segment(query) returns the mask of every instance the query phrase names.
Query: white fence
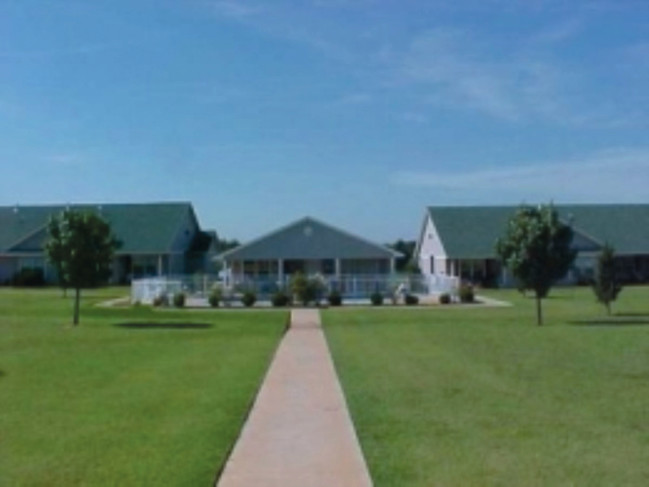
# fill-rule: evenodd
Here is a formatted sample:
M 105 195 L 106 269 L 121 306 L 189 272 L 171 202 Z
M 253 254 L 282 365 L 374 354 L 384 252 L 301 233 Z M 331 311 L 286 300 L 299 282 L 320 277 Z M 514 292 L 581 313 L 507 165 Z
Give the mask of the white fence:
M 290 285 L 290 276 L 285 276 L 281 281 L 275 276 L 258 276 L 254 277 L 233 275 L 229 277 L 227 287 L 216 276 L 206 275 L 175 276 L 138 279 L 132 281 L 131 301 L 150 305 L 156 297 L 167 296 L 170 300 L 176 294 L 181 292 L 192 298 L 207 298 L 214 288 L 219 287 L 231 295 L 244 290 L 254 291 L 259 298 L 267 298 L 280 289 L 288 289 Z M 388 296 L 397 293 L 409 293 L 421 295 L 446 293 L 456 294 L 459 284 L 459 278 L 437 275 L 343 275 L 339 276 L 320 276 L 327 293 L 333 290 L 340 292 L 345 298 L 367 298 L 373 293 L 378 292 Z
M 215 286 L 221 286 L 217 276 L 207 275 L 197 275 L 195 276 L 179 276 L 157 277 L 138 279 L 133 280 L 131 286 L 131 302 L 138 302 L 144 304 L 152 304 L 156 297 L 167 296 L 170 300 L 176 294 L 181 292 L 194 297 L 207 297 Z
M 447 293 L 452 295 L 457 293 L 460 285 L 460 278 L 443 275 L 432 274 L 427 276 L 428 294 L 440 294 Z

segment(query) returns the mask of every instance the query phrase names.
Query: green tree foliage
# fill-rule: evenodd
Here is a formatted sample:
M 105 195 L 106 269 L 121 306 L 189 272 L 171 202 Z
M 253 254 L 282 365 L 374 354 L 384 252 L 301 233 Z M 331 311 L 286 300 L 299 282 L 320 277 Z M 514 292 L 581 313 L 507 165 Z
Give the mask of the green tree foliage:
M 307 306 L 311 303 L 320 304 L 326 290 L 326 286 L 322 277 L 318 275 L 307 277 L 302 272 L 298 272 L 292 276 L 289 286 L 292 294 L 297 302 L 304 306 Z
M 217 238 L 216 245 L 216 249 L 218 253 L 221 253 L 234 248 L 240 246 L 240 242 L 235 239 L 227 240 L 229 239 L 223 239 Z
M 88 212 L 81 212 L 74 210 L 66 210 L 58 216 L 51 218 L 48 227 L 48 239 L 45 246 L 45 251 L 48 259 L 56 270 L 63 285 L 75 290 L 75 298 L 73 322 L 76 326 L 79 321 L 79 312 L 80 290 L 84 288 L 94 287 L 105 283 L 111 275 L 111 264 L 115 250 L 119 247 L 119 243 L 112 234 L 109 224 L 96 214 Z
M 502 261 L 517 280 L 521 289 L 534 291 L 537 305 L 537 325 L 543 325 L 542 315 L 541 300 L 546 297 L 553 284 L 566 275 L 576 256 L 576 252 L 571 247 L 573 232 L 571 227 L 562 223 L 553 207 L 549 205 L 536 207 L 524 206 L 520 207 L 509 221 L 505 235 L 497 241 L 496 250 Z
M 395 242 L 386 246 L 404 255 L 396 259 L 395 266 L 395 270 L 399 272 L 418 273 L 419 271 L 416 260 L 416 256 L 414 254 L 416 246 L 416 242 L 399 239 Z
M 601 303 L 606 307 L 608 316 L 611 314 L 611 303 L 615 301 L 622 288 L 619 282 L 616 274 L 615 255 L 615 251 L 613 247 L 608 244 L 605 244 L 597 260 L 597 265 L 593 285 L 593 289 L 597 299 Z
M 56 271 L 59 285 L 63 291 L 64 297 L 67 296 L 67 289 L 69 288 L 69 284 L 66 280 L 66 276 L 63 267 L 63 262 L 65 258 L 64 249 L 61 242 L 61 229 L 60 225 L 54 223 L 51 219 L 48 226 L 49 240 L 46 246 L 46 251 L 49 261 Z

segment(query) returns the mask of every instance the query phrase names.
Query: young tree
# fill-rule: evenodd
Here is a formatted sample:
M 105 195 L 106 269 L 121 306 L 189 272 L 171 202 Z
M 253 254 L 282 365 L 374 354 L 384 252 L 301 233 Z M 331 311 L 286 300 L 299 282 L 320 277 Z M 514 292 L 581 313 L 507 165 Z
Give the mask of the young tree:
M 111 272 L 110 268 L 114 253 L 119 243 L 112 234 L 109 224 L 99 216 L 93 213 L 86 213 L 73 210 L 66 210 L 60 216 L 51 218 L 48 227 L 48 240 L 45 246 L 45 251 L 48 259 L 58 272 L 62 283 L 75 290 L 75 296 L 73 324 L 77 325 L 79 321 L 79 312 L 80 292 L 82 288 L 92 287 L 105 283 L 108 279 Z
M 537 322 L 539 326 L 543 324 L 541 300 L 546 297 L 553 284 L 566 275 L 576 256 L 576 251 L 571 248 L 573 233 L 571 227 L 562 223 L 552 205 L 535 207 L 521 206 L 509 221 L 505 235 L 499 239 L 496 245 L 497 252 L 505 266 L 509 269 L 517 280 L 521 289 L 534 291 L 537 305 Z
M 608 244 L 605 244 L 597 260 L 597 265 L 593 285 L 593 289 L 597 299 L 601 303 L 606 307 L 608 316 L 611 314 L 611 303 L 616 300 L 619 293 L 622 289 L 621 285 L 618 281 L 616 273 L 615 256 L 614 248 Z
M 67 297 L 67 290 L 69 287 L 63 268 L 62 264 L 65 259 L 64 253 L 66 249 L 62 246 L 60 227 L 56 219 L 50 219 L 48 226 L 48 233 L 49 239 L 46 248 L 48 259 L 56 271 L 59 285 L 63 291 L 63 297 Z
M 417 259 L 414 253 L 416 246 L 416 242 L 399 239 L 395 242 L 391 244 L 387 244 L 388 247 L 402 254 L 402 257 L 397 258 L 395 264 L 395 269 L 397 272 L 418 273 Z

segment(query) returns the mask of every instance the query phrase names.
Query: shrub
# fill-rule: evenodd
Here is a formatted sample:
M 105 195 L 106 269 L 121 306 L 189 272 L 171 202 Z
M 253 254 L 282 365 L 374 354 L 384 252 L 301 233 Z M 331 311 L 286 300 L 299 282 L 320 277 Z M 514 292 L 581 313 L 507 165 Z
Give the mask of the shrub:
M 290 289 L 294 297 L 301 305 L 306 306 L 313 302 L 318 306 L 326 288 L 323 278 L 320 276 L 315 276 L 311 278 L 307 278 L 303 273 L 299 272 L 292 277 L 290 284 Z
M 370 300 L 373 306 L 379 306 L 383 304 L 384 298 L 383 294 L 382 294 L 378 292 L 375 292 L 370 295 Z
M 210 306 L 215 308 L 219 306 L 223 298 L 221 290 L 217 288 L 217 289 L 212 290 L 212 291 L 208 298 L 208 303 L 209 301 Z
M 278 290 L 273 294 L 271 298 L 271 302 L 274 307 L 284 307 L 290 304 L 291 299 L 289 295 L 283 290 Z
M 439 303 L 444 305 L 452 303 L 451 302 L 451 297 L 449 293 L 442 293 L 439 297 Z
M 257 297 L 255 292 L 250 290 L 246 290 L 243 294 L 241 298 L 241 301 L 244 306 L 248 307 L 252 307 L 256 303 Z
M 153 299 L 153 306 L 156 307 L 161 307 L 168 306 L 169 302 L 168 296 L 164 293 L 157 296 Z
M 324 279 L 321 275 L 317 275 L 308 279 L 307 289 L 310 300 L 314 302 L 316 306 L 320 306 L 320 302 L 323 298 L 326 290 L 326 285 Z
M 173 298 L 173 302 L 174 306 L 178 308 L 182 308 L 185 306 L 186 298 L 185 293 L 182 292 L 174 294 Z
M 312 300 L 308 280 L 305 275 L 298 271 L 290 280 L 290 289 L 292 293 L 298 302 L 305 306 Z
M 406 305 L 415 305 L 419 304 L 419 297 L 415 295 L 411 294 L 406 294 L 404 298 L 404 301 Z
M 332 306 L 340 306 L 342 303 L 342 296 L 339 291 L 334 290 L 332 291 L 331 291 L 327 297 L 328 303 Z
M 473 286 L 468 284 L 464 284 L 460 286 L 458 294 L 461 302 L 464 303 L 473 303 L 475 299 L 474 291 Z
M 11 281 L 13 286 L 26 287 L 32 287 L 43 286 L 45 282 L 43 270 L 42 268 L 23 268 L 14 274 Z

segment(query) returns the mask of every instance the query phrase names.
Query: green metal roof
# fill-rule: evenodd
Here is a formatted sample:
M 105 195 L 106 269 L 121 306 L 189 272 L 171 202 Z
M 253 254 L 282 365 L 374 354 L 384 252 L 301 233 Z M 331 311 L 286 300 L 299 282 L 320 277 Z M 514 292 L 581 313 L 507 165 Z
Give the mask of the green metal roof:
M 169 251 L 182 223 L 189 213 L 193 217 L 193 210 L 190 203 L 181 202 L 177 203 L 121 204 L 50 206 L 30 206 L 0 207 L 0 252 L 4 253 L 24 251 L 41 251 L 46 237 L 46 226 L 51 215 L 58 215 L 67 208 L 98 213 L 110 224 L 114 234 L 123 243 L 117 253 L 155 253 Z
M 582 250 L 595 250 L 607 241 L 614 246 L 618 255 L 649 254 L 649 205 L 635 204 L 612 204 L 610 205 L 554 205 L 561 219 L 572 224 L 575 232 L 574 246 Z M 495 257 L 495 242 L 504 234 L 507 223 L 518 207 L 514 206 L 466 206 L 464 207 L 429 207 L 427 213 L 431 217 L 446 251 L 447 256 L 451 258 L 469 258 L 482 259 Z
M 336 258 L 353 259 L 370 259 L 375 258 L 388 259 L 402 255 L 381 245 L 370 242 L 360 237 L 355 236 L 309 217 L 306 217 L 253 241 L 221 254 L 215 259 L 231 261 L 235 260 L 316 259 L 332 259 Z

